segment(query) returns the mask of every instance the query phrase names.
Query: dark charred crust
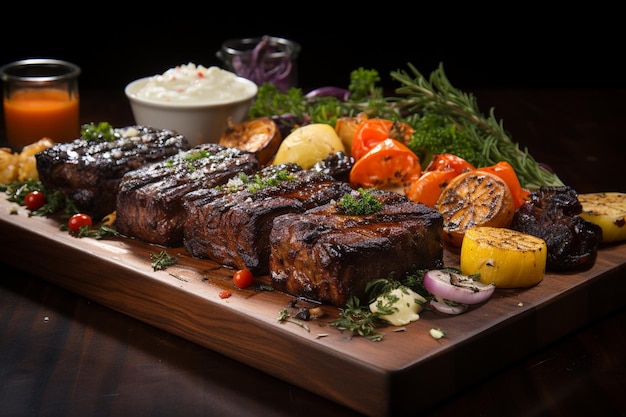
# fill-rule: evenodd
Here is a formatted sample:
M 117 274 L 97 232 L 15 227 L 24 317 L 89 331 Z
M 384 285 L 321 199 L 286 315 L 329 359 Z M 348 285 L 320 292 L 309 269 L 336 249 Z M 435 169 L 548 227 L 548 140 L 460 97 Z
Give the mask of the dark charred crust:
M 343 307 L 351 296 L 356 296 L 366 303 L 365 285 L 373 279 L 394 277 L 399 278 L 418 269 L 434 269 L 443 267 L 442 218 L 439 212 L 424 205 L 413 202 L 396 193 L 374 190 L 374 194 L 383 204 L 383 209 L 375 214 L 360 216 L 343 215 L 337 208 L 337 204 L 331 203 L 311 209 L 303 213 L 290 213 L 275 218 L 270 236 L 270 273 L 274 287 L 287 293 Z
M 183 246 L 183 225 L 186 215 L 183 203 L 184 196 L 195 190 L 217 187 L 240 173 L 250 174 L 259 170 L 259 163 L 255 154 L 233 148 L 227 148 L 217 144 L 203 144 L 187 151 L 183 151 L 160 162 L 126 173 L 120 183 L 116 209 L 117 213 L 116 228 L 122 234 L 148 242 L 165 246 Z
M 36 156 L 37 169 L 42 183 L 46 189 L 59 191 L 71 199 L 78 209 L 97 219 L 101 218 L 115 210 L 117 189 L 122 176 L 128 172 L 161 160 L 189 148 L 186 138 L 170 130 L 156 129 L 144 126 L 130 126 L 121 130 L 127 133 L 122 138 L 112 141 L 95 142 L 79 138 L 71 142 L 57 144 L 40 152 Z
M 597 225 L 584 219 L 579 216 L 583 209 L 575 190 L 567 185 L 560 187 L 542 187 L 529 195 L 530 199 L 516 211 L 510 228 L 525 233 L 541 238 L 545 241 L 548 249 L 546 269 L 561 271 L 588 266 L 594 263 L 602 237 L 602 229 Z

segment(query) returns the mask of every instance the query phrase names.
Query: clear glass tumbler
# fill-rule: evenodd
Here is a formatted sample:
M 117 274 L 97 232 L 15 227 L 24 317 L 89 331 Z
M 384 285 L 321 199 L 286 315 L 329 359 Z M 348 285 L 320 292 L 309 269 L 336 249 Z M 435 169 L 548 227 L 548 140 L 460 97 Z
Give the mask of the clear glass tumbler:
M 54 59 L 27 59 L 7 64 L 0 68 L 0 76 L 3 82 L 3 103 L 7 141 L 11 147 L 18 149 L 46 137 L 58 142 L 65 142 L 78 138 L 80 133 L 78 78 L 81 72 L 81 68 L 70 62 Z

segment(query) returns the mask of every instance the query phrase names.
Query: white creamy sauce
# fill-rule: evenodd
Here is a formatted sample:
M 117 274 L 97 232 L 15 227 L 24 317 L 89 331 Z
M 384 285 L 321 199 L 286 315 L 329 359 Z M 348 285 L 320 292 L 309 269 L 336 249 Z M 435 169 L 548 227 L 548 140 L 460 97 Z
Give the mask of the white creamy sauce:
M 147 99 L 166 102 L 193 103 L 199 102 L 206 103 L 235 101 L 243 97 L 249 97 L 254 91 L 255 86 L 242 80 L 233 73 L 215 66 L 207 67 L 191 63 L 178 66 L 169 69 L 162 74 L 151 77 L 143 88 L 137 92 L 137 96 Z

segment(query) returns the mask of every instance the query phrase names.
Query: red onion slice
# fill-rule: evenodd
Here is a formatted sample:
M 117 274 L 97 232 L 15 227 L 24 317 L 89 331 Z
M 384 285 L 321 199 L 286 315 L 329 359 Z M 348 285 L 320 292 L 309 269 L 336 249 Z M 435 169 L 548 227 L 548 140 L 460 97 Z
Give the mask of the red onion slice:
M 440 299 L 444 299 L 463 304 L 476 304 L 484 302 L 492 296 L 496 287 L 494 284 L 484 284 L 471 278 L 452 271 L 440 270 L 432 270 L 425 273 L 423 283 L 425 289 Z
M 435 310 L 441 313 L 447 314 L 454 315 L 460 314 L 467 310 L 469 306 L 468 304 L 457 303 L 440 299 L 435 296 L 435 297 L 430 300 L 430 306 Z

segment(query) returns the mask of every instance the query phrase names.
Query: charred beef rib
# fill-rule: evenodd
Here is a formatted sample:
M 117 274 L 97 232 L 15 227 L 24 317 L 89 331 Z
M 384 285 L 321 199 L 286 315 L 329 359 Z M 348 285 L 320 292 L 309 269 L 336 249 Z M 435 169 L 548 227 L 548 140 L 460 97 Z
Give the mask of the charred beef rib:
M 161 130 L 143 126 L 129 126 L 118 130 L 120 137 L 112 141 L 90 141 L 80 138 L 70 142 L 57 144 L 36 154 L 36 164 L 40 180 L 46 189 L 59 191 L 72 200 L 76 208 L 90 215 L 95 219 L 99 219 L 115 210 L 117 189 L 122 176 L 130 171 L 163 159 L 189 148 L 186 137 L 169 130 Z
M 602 229 L 597 225 L 586 220 L 579 216 L 583 209 L 575 190 L 568 186 L 557 186 L 553 187 L 542 187 L 532 192 L 529 199 L 516 212 L 509 228 L 541 238 L 546 242 L 548 252 L 546 268 L 555 271 L 560 271 L 592 265 L 597 257 L 597 253 L 602 237 Z
M 188 193 L 196 189 L 211 188 L 225 183 L 231 178 L 241 173 L 250 174 L 259 170 L 260 166 L 257 157 L 252 153 L 233 148 L 227 148 L 215 143 L 200 145 L 187 151 L 183 151 L 162 161 L 126 173 L 120 181 L 116 208 L 116 228 L 119 233 L 151 243 L 166 246 L 183 246 L 183 227 L 185 216 L 183 197 Z
M 378 190 L 371 193 L 382 203 L 382 209 L 372 214 L 360 215 L 347 215 L 339 203 L 334 202 L 300 213 L 290 213 L 275 217 L 269 240 L 270 246 L 269 268 L 272 283 L 275 288 L 289 294 L 343 307 L 352 295 L 367 303 L 365 291 L 366 284 L 373 279 L 394 277 L 398 279 L 419 269 L 435 269 L 443 266 L 442 215 L 437 211 L 394 192 Z
M 217 190 L 191 193 L 185 198 L 187 213 L 184 229 L 184 246 L 192 256 L 211 259 L 224 265 L 242 269 L 246 268 L 257 274 L 267 274 L 269 258 L 269 236 L 273 219 L 277 216 L 287 213 L 301 213 L 311 208 L 340 198 L 346 193 L 352 191 L 348 183 L 338 181 L 329 175 L 309 170 L 303 170 L 296 165 L 279 165 L 264 168 L 255 175 L 239 181 L 230 182 Z

